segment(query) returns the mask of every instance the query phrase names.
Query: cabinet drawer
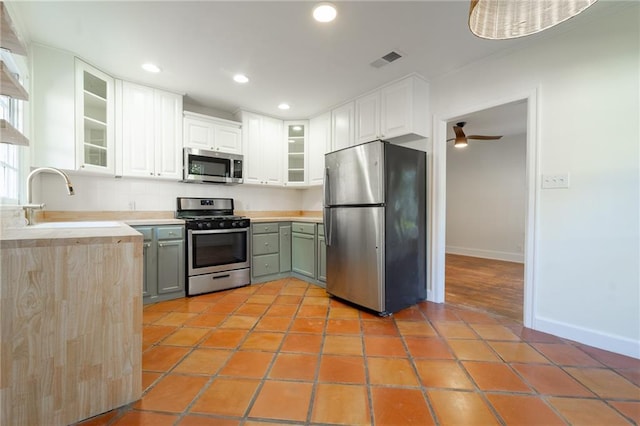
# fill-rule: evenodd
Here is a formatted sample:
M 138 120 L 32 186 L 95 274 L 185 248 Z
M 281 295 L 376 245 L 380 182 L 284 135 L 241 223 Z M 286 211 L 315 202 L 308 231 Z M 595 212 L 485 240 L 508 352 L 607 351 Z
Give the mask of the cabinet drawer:
M 314 235 L 315 233 L 315 224 L 313 223 L 303 223 L 293 222 L 292 225 L 292 232 L 308 234 Z
M 278 253 L 279 249 L 278 243 L 279 237 L 279 233 L 275 233 L 271 234 L 262 234 L 254 235 L 252 240 L 253 246 L 252 245 L 254 255 L 261 255 L 274 253 Z
M 169 239 L 182 239 L 184 236 L 184 228 L 180 226 L 176 226 L 174 227 L 158 227 L 156 233 L 157 231 L 157 236 L 158 240 Z
M 279 272 L 279 254 L 267 254 L 269 255 L 253 256 L 252 268 L 253 276 L 256 277 L 266 275 L 275 274 Z
M 134 229 L 143 235 L 144 242 L 145 241 L 149 241 L 153 239 L 153 228 L 151 227 L 135 227 Z
M 252 224 L 252 226 L 253 234 L 257 234 L 270 233 L 278 232 L 278 223 L 263 223 L 259 224 Z

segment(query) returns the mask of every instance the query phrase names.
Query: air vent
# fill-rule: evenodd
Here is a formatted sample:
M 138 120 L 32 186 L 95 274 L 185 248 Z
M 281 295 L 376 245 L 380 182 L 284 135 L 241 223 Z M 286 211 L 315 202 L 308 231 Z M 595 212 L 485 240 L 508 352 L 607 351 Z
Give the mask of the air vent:
M 380 58 L 373 61 L 370 65 L 376 68 L 381 68 L 381 67 L 397 60 L 403 57 L 404 56 L 396 51 L 391 51 L 385 55 Z

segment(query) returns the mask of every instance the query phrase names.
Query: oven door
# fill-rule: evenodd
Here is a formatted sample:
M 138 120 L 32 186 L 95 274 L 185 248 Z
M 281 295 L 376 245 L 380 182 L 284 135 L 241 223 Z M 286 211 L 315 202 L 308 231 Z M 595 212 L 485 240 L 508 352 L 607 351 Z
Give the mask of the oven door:
M 210 273 L 246 268 L 250 268 L 249 253 L 249 228 L 237 229 L 211 230 L 189 230 L 187 236 L 187 249 L 188 275 L 192 276 Z

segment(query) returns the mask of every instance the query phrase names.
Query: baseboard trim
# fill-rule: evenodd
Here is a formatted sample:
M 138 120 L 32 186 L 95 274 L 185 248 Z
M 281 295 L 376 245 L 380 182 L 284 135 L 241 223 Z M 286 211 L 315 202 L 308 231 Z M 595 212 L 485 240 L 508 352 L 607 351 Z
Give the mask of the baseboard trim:
M 536 317 L 534 320 L 534 329 L 560 337 L 578 342 L 601 349 L 640 359 L 640 342 L 624 337 L 601 332 L 554 320 L 542 317 Z
M 450 246 L 446 246 L 445 251 L 446 254 L 452 254 L 468 256 L 482 258 L 520 263 L 524 263 L 524 254 L 489 250 L 478 249 Z

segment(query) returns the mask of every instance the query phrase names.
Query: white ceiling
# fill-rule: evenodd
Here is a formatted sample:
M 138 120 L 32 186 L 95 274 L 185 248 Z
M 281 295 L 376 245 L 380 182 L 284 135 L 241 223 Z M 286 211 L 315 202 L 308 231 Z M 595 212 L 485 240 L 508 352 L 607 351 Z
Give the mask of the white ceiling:
M 115 77 L 185 94 L 185 103 L 230 112 L 242 108 L 285 119 L 307 118 L 394 79 L 416 72 L 428 79 L 433 79 L 485 57 L 528 45 L 572 26 L 585 25 L 607 10 L 612 1 L 600 1 L 581 15 L 545 33 L 510 41 L 489 41 L 476 38 L 467 28 L 469 1 L 353 1 L 337 2 L 338 16 L 334 23 L 322 24 L 312 21 L 311 10 L 315 3 L 307 1 L 172 1 L 42 2 L 22 1 L 11 4 L 18 27 L 25 31 L 27 40 L 67 50 Z M 373 68 L 368 64 L 392 50 L 403 52 L 405 57 L 380 69 Z M 140 65 L 148 60 L 162 67 L 163 73 L 153 75 L 141 70 Z M 246 85 L 235 84 L 230 78 L 237 72 L 245 73 L 252 80 Z M 289 102 L 292 108 L 285 113 L 276 108 L 280 102 Z

